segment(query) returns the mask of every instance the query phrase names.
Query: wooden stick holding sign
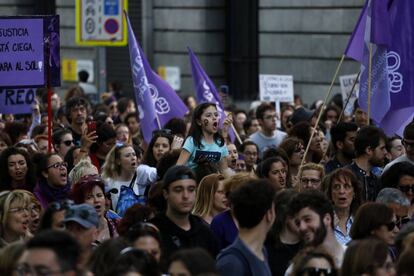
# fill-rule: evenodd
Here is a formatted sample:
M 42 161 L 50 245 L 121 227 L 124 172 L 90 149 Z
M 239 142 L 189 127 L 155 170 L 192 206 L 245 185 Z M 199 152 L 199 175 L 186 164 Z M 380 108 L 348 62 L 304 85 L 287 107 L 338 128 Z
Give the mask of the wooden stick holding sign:
M 299 168 L 297 177 L 299 177 L 302 168 L 305 162 L 307 154 L 309 151 L 310 145 L 313 138 L 317 129 L 319 122 L 326 106 L 327 101 L 331 94 L 333 86 L 345 57 L 345 55 L 342 55 L 341 59 L 337 67 L 333 78 L 330 85 L 328 92 L 325 97 L 324 101 L 321 107 L 319 114 L 315 123 L 315 127 L 312 128 L 311 136 L 310 137 L 302 160 Z
M 346 108 L 352 96 L 357 83 L 361 72 L 359 71 L 354 81 L 350 92 L 347 97 L 346 101 L 341 111 L 340 115 L 338 119 L 338 123 L 340 122 L 342 118 Z

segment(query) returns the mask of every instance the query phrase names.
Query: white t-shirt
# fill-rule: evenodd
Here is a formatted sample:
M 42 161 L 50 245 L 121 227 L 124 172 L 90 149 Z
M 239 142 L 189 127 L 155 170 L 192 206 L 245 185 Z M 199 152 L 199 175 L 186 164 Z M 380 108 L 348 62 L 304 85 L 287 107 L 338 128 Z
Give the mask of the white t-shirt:
M 136 195 L 143 195 L 147 186 L 155 183 L 157 179 L 157 173 L 156 168 L 143 164 L 142 164 L 137 167 L 136 171 L 137 175 L 133 189 Z M 109 179 L 105 179 L 106 184 L 109 189 L 116 188 L 119 192 L 115 194 L 111 194 L 112 205 L 114 209 L 116 208 L 118 201 L 121 186 L 129 186 L 132 179 L 128 181 L 123 181 L 115 180 L 111 178 L 107 178 Z

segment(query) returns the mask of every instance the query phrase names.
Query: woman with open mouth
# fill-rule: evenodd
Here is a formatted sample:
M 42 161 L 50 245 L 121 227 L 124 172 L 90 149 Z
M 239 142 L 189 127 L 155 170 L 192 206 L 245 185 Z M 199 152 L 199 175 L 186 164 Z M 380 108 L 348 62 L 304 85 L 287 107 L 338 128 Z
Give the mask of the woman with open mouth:
M 64 200 L 68 197 L 70 190 L 70 183 L 68 180 L 67 163 L 63 161 L 59 155 L 55 153 L 51 153 L 46 155 L 40 155 L 37 160 L 38 168 L 38 182 L 34 189 L 34 194 L 40 203 L 43 209 L 46 209 L 51 202 Z
M 112 219 L 107 216 L 107 211 L 105 207 L 105 185 L 103 180 L 97 175 L 88 175 L 81 178 L 78 182 L 73 185 L 71 193 L 71 197 L 75 204 L 79 204 L 86 203 L 92 205 L 96 210 L 100 220 L 98 231 L 98 236 L 97 241 L 102 242 L 110 238 L 117 237 L 118 235 L 116 228 L 119 222 L 119 219 Z
M 36 181 L 34 168 L 27 152 L 21 149 L 14 147 L 10 147 L 5 149 L 0 156 L 0 171 L 3 173 L 0 173 L 0 191 L 10 190 L 17 189 L 22 189 L 27 190 L 32 192 L 34 187 L 35 187 Z
M 30 209 L 31 199 L 29 193 L 23 190 L 18 190 L 18 189 L 2 195 L 0 198 L 0 248 L 1 248 L 10 243 L 21 240 L 25 240 L 31 237 L 30 230 Z
M 271 157 L 262 161 L 258 166 L 256 170 L 256 175 L 260 178 L 268 179 L 274 187 L 276 191 L 284 190 L 292 187 L 290 182 L 287 176 L 289 175 L 288 170 L 288 164 L 280 157 Z

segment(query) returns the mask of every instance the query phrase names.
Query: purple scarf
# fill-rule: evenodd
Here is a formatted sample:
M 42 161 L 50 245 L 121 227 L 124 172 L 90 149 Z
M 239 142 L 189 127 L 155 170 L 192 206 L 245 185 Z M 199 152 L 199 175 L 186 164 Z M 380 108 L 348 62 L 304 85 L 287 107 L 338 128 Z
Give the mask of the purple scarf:
M 35 187 L 33 192 L 36 197 L 39 201 L 43 208 L 46 209 L 50 203 L 56 201 L 60 201 L 68 198 L 70 191 L 71 187 L 69 181 L 65 186 L 61 187 L 53 187 L 47 183 L 47 179 L 41 178 Z

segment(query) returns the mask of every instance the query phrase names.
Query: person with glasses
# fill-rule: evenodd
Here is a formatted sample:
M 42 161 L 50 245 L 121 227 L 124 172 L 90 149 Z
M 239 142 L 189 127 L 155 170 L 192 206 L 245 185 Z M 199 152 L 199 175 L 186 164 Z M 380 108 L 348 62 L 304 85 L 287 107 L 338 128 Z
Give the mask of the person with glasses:
M 266 179 L 270 181 L 276 191 L 284 190 L 292 187 L 290 182 L 288 178 L 288 164 L 280 157 L 269 157 L 261 162 L 257 167 L 256 171 L 256 175 L 260 178 Z
M 40 276 L 53 275 L 65 275 L 70 276 L 81 275 L 78 268 L 78 264 L 81 255 L 80 246 L 76 240 L 67 233 L 63 231 L 49 230 L 38 234 L 28 241 L 25 251 L 17 266 L 14 271 L 15 275 L 21 276 L 28 275 L 36 275 Z
M 395 276 L 396 272 L 395 267 L 386 243 L 380 239 L 372 238 L 362 240 L 352 243 L 347 249 L 345 255 L 343 264 L 340 276 L 353 276 L 357 275 L 376 276 L 380 275 L 383 276 Z M 401 276 L 405 274 L 397 274 Z
M 410 204 L 414 204 L 414 164 L 406 161 L 402 161 L 394 164 L 386 171 L 381 175 L 381 181 L 382 187 L 396 188 L 403 192 L 407 199 L 409 200 Z
M 393 210 L 388 206 L 386 204 L 373 202 L 369 202 L 362 205 L 357 211 L 350 231 L 350 235 L 353 240 L 360 240 L 371 237 L 377 238 L 385 242 L 388 245 L 391 256 L 394 261 L 396 257 L 391 247 L 395 245 L 395 238 L 399 231 L 397 220 Z
M 38 232 L 40 232 L 51 229 L 54 230 L 64 230 L 65 226 L 63 221 L 65 216 L 65 213 L 68 208 L 74 204 L 75 203 L 71 200 L 65 199 L 66 200 L 52 202 L 49 205 L 45 210 L 41 218 L 40 223 L 38 230 Z
M 309 247 L 299 252 L 297 256 L 294 258 L 293 263 L 294 263 L 293 270 L 290 276 L 335 276 L 339 275 L 339 274 L 335 266 L 335 263 L 331 255 L 325 251 L 319 248 Z
M 0 197 L 0 248 L 5 246 L 10 243 L 21 240 L 25 240 L 31 237 L 30 230 L 30 221 L 31 211 L 30 213 L 31 198 L 26 191 L 18 189 L 4 194 Z
M 240 147 L 240 153 L 244 156 L 244 160 L 246 165 L 246 167 L 245 171 L 250 172 L 254 172 L 256 169 L 259 156 L 259 149 L 258 145 L 253 142 L 254 141 L 247 140 L 243 142 L 243 143 Z
M 305 150 L 304 148 L 303 141 L 295 137 L 289 137 L 285 139 L 284 139 L 280 145 L 279 144 L 279 149 L 281 149 L 285 151 L 289 160 L 289 178 L 291 179 L 291 183 L 295 185 L 292 186 L 297 186 L 296 176 L 297 176 L 299 172 L 299 168 L 303 159 Z
M 321 184 L 323 179 L 325 175 L 324 167 L 322 165 L 310 162 L 311 163 L 304 164 L 300 171 L 299 180 L 299 190 L 301 191 L 305 190 L 310 189 L 322 190 Z
M 411 204 L 410 202 L 401 190 L 394 188 L 383 188 L 379 193 L 377 197 L 376 202 L 385 204 L 393 209 L 394 214 L 396 215 L 398 227 L 401 230 L 403 226 L 411 221 Z
M 68 180 L 67 163 L 63 161 L 59 155 L 55 153 L 51 153 L 46 155 L 40 155 L 37 161 L 38 165 L 37 170 L 38 182 L 34 189 L 34 194 L 42 206 L 45 210 L 51 202 L 60 200 L 67 199 L 70 191 L 70 183 Z
M 286 133 L 276 128 L 277 115 L 274 106 L 269 103 L 263 103 L 257 107 L 256 112 L 256 117 L 259 122 L 261 129 L 249 136 L 249 140 L 253 141 L 258 147 L 259 151 L 258 153 L 260 158 L 262 157 L 263 153 L 267 148 L 278 147 L 281 142 L 287 135 Z
M 361 197 L 359 183 L 356 177 L 349 169 L 339 168 L 328 175 L 324 181 L 324 185 L 325 193 L 332 202 L 334 209 L 334 230 L 336 238 L 342 245 L 346 245 L 351 241 L 350 230 L 353 223 L 355 214 L 361 203 Z
M 414 165 L 414 122 L 410 122 L 404 129 L 403 133 L 402 146 L 403 144 L 405 150 L 405 154 L 403 154 L 386 165 L 383 172 L 387 171 L 391 166 L 397 163 L 402 162 L 408 162 Z
M 69 130 L 72 132 L 74 144 L 79 147 L 80 145 L 82 133 L 82 129 L 84 128 L 89 111 L 90 106 L 88 101 L 84 98 L 80 96 L 75 96 L 71 98 L 66 102 L 66 117 L 70 123 Z
M 17 189 L 24 189 L 32 192 L 34 187 L 35 187 L 36 181 L 34 165 L 31 161 L 29 154 L 25 151 L 21 149 L 14 147 L 9 147 L 3 151 L 0 155 L 0 191 L 12 190 Z
M 74 147 L 74 140 L 72 134 L 72 132 L 68 129 L 59 129 L 55 131 L 54 131 L 52 136 L 53 146 L 55 151 L 60 157 L 64 159 L 68 151 L 73 147 Z

